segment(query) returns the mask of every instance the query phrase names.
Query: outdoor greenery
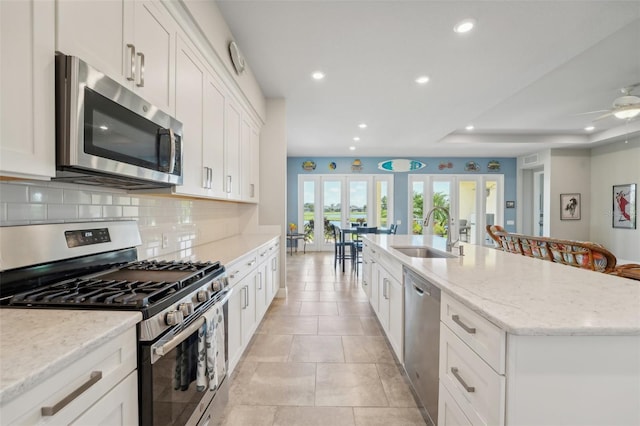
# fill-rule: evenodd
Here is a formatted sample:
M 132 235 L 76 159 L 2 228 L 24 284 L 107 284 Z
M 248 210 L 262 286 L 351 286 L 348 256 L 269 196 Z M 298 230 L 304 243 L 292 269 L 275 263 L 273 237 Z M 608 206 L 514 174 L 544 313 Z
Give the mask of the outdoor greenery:
M 414 192 L 413 195 L 413 234 L 423 234 L 424 203 L 423 197 L 422 193 Z M 432 221 L 434 233 L 441 236 L 446 236 L 447 232 L 447 218 L 444 212 L 437 210 L 433 213 Z M 450 205 L 448 195 L 442 192 L 438 192 L 433 195 L 433 206 L 444 207 L 449 209 Z

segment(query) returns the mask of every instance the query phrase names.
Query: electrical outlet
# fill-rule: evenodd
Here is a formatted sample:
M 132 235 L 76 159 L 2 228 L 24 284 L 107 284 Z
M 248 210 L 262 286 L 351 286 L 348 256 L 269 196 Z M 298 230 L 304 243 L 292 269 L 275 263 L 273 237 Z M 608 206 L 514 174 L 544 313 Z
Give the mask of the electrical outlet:
M 168 247 L 169 243 L 169 237 L 167 234 L 163 233 L 162 236 L 162 248 L 164 249 Z
M 508 225 L 514 225 L 515 223 L 515 221 L 513 220 L 507 220 L 506 223 Z
M 401 225 L 401 220 L 397 219 L 399 220 L 396 220 L 396 225 Z

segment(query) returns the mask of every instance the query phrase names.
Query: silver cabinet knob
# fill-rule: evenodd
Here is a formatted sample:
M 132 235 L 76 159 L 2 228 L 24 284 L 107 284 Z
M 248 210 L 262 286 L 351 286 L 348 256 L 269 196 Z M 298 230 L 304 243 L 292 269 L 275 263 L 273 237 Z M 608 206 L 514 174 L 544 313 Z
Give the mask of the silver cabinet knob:
M 176 311 L 172 311 L 167 313 L 165 319 L 166 324 L 170 326 L 174 326 L 181 323 L 184 319 L 183 313 L 181 311 L 177 310 Z
M 209 299 L 209 295 L 206 291 L 202 290 L 197 293 L 197 300 L 200 302 L 204 302 L 208 300 Z

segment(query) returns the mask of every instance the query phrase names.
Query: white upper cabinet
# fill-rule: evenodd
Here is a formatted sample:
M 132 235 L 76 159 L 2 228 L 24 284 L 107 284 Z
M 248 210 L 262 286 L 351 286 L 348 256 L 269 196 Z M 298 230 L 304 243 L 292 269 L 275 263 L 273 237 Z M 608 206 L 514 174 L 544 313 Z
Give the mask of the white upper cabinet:
M 174 110 L 173 87 L 173 69 L 176 33 L 176 25 L 173 20 L 157 1 L 105 0 L 86 1 L 78 0 L 57 0 L 56 50 L 68 55 L 77 56 L 125 86 L 137 92 L 144 98 L 165 112 L 172 114 Z
M 242 134 L 242 146 L 241 150 L 242 162 L 242 200 L 249 202 L 258 202 L 259 198 L 259 189 L 258 185 L 259 171 L 259 132 L 256 126 L 247 114 L 243 115 Z
M 207 174 L 204 184 L 207 189 L 207 195 L 218 198 L 227 198 L 225 172 L 225 111 L 226 93 L 222 84 L 213 73 L 208 73 L 207 80 L 205 85 L 204 100 L 204 137 L 202 157 L 203 159 L 203 165 Z
M 227 99 L 225 111 L 225 130 L 226 134 L 225 143 L 225 186 L 228 198 L 234 200 L 241 200 L 241 185 L 242 185 L 240 173 L 241 167 L 241 136 L 242 132 L 241 125 L 242 109 L 231 99 Z
M 176 187 L 175 192 L 182 195 L 206 195 L 206 182 L 208 174 L 203 165 L 203 141 L 204 89 L 206 85 L 206 70 L 198 54 L 185 42 L 180 37 L 177 44 L 176 75 L 176 118 L 183 123 L 183 166 L 184 174 L 183 185 Z
M 54 39 L 55 9 L 53 0 L 0 1 L 0 94 L 0 174 L 6 176 L 41 179 L 48 179 L 55 175 L 55 157 L 54 54 Z

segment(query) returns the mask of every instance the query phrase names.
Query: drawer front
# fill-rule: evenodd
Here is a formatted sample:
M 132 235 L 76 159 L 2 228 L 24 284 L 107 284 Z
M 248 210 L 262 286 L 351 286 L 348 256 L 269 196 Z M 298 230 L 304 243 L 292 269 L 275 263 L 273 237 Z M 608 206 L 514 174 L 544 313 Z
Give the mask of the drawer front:
M 132 328 L 63 369 L 31 390 L 2 406 L 0 423 L 4 425 L 14 424 L 18 425 L 29 424 L 68 424 L 93 405 L 129 374 L 136 370 L 136 328 Z M 50 407 L 56 414 L 46 415 L 42 414 L 42 407 Z M 68 404 L 61 403 L 67 399 Z M 134 399 L 137 405 L 137 394 Z M 61 408 L 52 408 L 57 406 Z
M 448 295 L 443 292 L 441 302 L 441 321 L 447 325 L 452 331 L 470 347 L 496 371 L 500 374 L 505 374 L 506 340 L 506 333 L 486 319 L 482 317 Z
M 466 416 L 446 387 L 441 381 L 439 385 L 438 410 L 438 415 L 437 424 L 440 426 L 471 426 L 473 425 L 470 420 Z
M 402 282 L 403 272 L 402 267 L 402 263 L 397 260 L 389 255 L 385 253 L 380 253 L 378 260 L 379 264 L 385 269 L 386 269 L 390 276 L 394 277 L 400 282 Z
M 467 417 L 475 425 L 503 425 L 505 408 L 505 377 L 498 374 L 445 325 L 441 325 L 439 373 L 440 381 L 449 391 Z
M 272 254 L 276 252 L 279 245 L 279 239 L 275 239 L 270 242 L 260 247 L 257 251 L 257 255 L 258 263 L 261 263 L 267 260 Z
M 239 282 L 252 270 L 256 267 L 258 260 L 258 252 L 254 250 L 237 260 L 225 266 L 230 286 L 232 287 Z

